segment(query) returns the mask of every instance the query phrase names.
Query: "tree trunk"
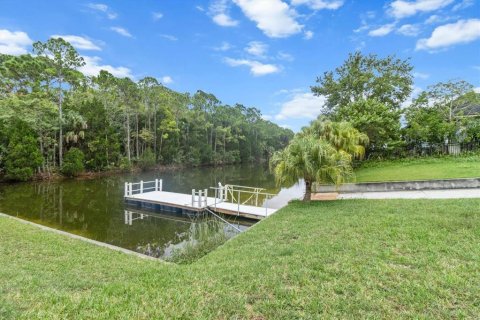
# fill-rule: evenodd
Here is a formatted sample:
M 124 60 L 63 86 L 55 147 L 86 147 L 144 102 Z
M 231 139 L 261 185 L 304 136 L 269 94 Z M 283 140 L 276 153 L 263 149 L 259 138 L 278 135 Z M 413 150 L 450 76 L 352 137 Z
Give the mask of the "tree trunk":
M 139 153 L 139 124 L 138 111 L 136 114 L 136 158 L 138 159 L 140 158 Z
M 154 105 L 154 149 L 155 161 L 159 160 L 158 159 L 157 152 L 157 116 L 156 112 L 157 114 L 156 108 L 157 110 L 156 102 Z
M 130 141 L 130 119 L 129 114 L 127 109 L 126 116 L 126 131 L 127 129 L 126 137 L 126 141 L 128 162 L 130 163 L 131 161 Z
M 307 202 L 311 201 L 312 186 L 312 182 L 310 180 L 306 179 L 305 180 L 305 193 L 303 201 Z
M 62 102 L 62 80 L 60 80 L 59 85 L 59 165 L 60 169 L 62 167 L 63 159 L 63 121 Z

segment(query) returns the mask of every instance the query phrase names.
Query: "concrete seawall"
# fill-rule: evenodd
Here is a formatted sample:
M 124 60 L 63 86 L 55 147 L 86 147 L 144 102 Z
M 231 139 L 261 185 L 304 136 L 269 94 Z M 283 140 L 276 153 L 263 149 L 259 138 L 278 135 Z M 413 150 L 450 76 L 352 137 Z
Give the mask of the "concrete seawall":
M 428 180 L 402 181 L 375 182 L 353 183 L 343 184 L 337 188 L 331 185 L 318 185 L 316 183 L 313 187 L 313 192 L 339 192 L 344 193 L 367 192 L 405 191 L 412 190 L 432 190 L 455 189 L 463 189 L 480 188 L 480 178 L 465 178 L 463 179 L 450 179 Z

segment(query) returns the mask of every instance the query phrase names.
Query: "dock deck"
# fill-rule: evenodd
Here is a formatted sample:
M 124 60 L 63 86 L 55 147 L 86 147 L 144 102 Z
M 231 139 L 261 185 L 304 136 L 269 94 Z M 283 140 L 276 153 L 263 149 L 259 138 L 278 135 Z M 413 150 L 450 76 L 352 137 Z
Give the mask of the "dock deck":
M 193 214 L 204 212 L 207 209 L 219 213 L 232 216 L 238 216 L 250 219 L 260 220 L 269 216 L 276 212 L 277 209 L 261 206 L 249 205 L 237 200 L 241 197 L 236 199 L 236 203 L 226 201 L 226 193 L 219 197 L 207 197 L 207 190 L 196 194 L 188 194 L 169 192 L 161 190 L 161 182 L 155 181 L 155 187 L 143 188 L 149 182 L 141 182 L 141 188 L 133 191 L 142 191 L 135 194 L 132 190 L 132 184 L 126 184 L 125 193 L 125 200 L 127 204 L 144 208 L 162 211 L 181 212 L 189 212 Z M 233 196 L 231 200 L 235 200 Z

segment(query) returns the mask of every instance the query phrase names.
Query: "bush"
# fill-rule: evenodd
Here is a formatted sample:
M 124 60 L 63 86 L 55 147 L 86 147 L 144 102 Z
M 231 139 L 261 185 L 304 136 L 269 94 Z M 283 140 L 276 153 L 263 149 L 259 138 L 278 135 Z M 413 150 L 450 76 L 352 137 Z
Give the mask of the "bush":
M 138 162 L 139 167 L 143 170 L 145 170 L 154 167 L 156 163 L 155 156 L 151 149 L 146 149 L 144 153 L 142 155 Z
M 76 176 L 84 170 L 84 155 L 82 151 L 77 148 L 71 148 L 65 155 L 62 166 L 61 170 L 62 174 L 66 175 L 71 177 Z
M 30 128 L 25 124 L 18 122 L 10 134 L 9 141 L 5 158 L 5 170 L 7 179 L 17 181 L 26 181 L 32 178 L 36 168 L 41 165 L 43 160 L 37 144 L 37 142 Z

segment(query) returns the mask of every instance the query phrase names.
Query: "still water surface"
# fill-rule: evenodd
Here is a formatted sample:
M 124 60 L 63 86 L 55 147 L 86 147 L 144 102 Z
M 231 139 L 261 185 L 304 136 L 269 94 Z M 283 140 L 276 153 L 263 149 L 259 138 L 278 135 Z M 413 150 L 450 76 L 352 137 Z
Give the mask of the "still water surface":
M 299 186 L 281 190 L 275 187 L 274 179 L 268 168 L 261 166 L 243 165 L 222 167 L 191 168 L 168 171 L 118 175 L 85 180 L 67 180 L 56 182 L 36 182 L 12 184 L 0 184 L 0 212 L 12 215 L 44 225 L 139 252 L 162 258 L 168 258 L 174 250 L 199 240 L 204 230 L 212 227 L 212 218 L 199 218 L 161 213 L 133 210 L 125 206 L 123 201 L 124 183 L 142 180 L 148 181 L 158 178 L 163 179 L 163 190 L 190 194 L 192 189 L 202 189 L 217 186 L 218 182 L 265 188 L 267 192 L 280 194 L 269 202 L 269 206 L 279 208 L 294 198 L 298 198 L 303 192 Z M 253 223 L 245 220 L 234 220 L 233 223 L 242 230 L 247 228 Z M 220 231 L 231 237 L 236 233 L 225 224 Z M 218 229 L 219 225 L 215 222 L 213 226 Z

